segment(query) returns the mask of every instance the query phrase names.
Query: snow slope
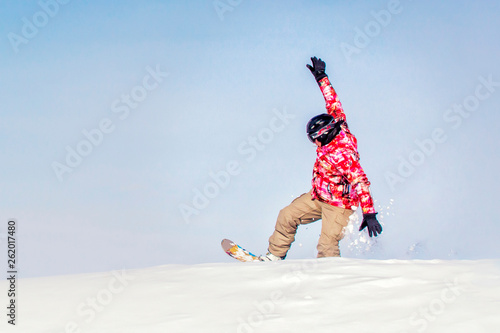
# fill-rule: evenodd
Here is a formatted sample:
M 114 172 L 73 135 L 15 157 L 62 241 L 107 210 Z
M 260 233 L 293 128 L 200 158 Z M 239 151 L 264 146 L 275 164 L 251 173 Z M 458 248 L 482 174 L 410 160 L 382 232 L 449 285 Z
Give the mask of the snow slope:
M 330 258 L 325 259 L 290 260 L 276 263 L 243 263 L 159 266 L 148 269 L 18 280 L 18 290 L 16 327 L 7 324 L 6 314 L 1 315 L 0 332 L 45 332 L 50 333 L 77 332 L 148 332 L 215 332 L 219 333 L 240 332 L 400 332 L 500 332 L 500 262 L 495 260 L 463 261 L 433 261 L 371 260 Z M 7 304 L 7 281 L 0 282 L 1 304 Z

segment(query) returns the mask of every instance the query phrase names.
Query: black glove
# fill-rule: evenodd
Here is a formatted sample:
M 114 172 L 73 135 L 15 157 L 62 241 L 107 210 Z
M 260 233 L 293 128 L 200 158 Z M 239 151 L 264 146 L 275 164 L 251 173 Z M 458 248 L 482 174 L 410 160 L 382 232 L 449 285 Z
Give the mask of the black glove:
M 362 231 L 365 227 L 368 227 L 369 236 L 372 237 L 372 236 L 376 236 L 382 232 L 382 227 L 376 218 L 377 213 L 366 213 L 368 214 L 363 214 L 363 220 L 361 225 L 358 231 Z
M 325 70 L 326 65 L 324 61 L 315 57 L 310 58 L 312 62 L 312 66 L 308 64 L 306 66 L 312 73 L 314 76 L 317 82 L 318 82 L 325 77 L 327 77 Z

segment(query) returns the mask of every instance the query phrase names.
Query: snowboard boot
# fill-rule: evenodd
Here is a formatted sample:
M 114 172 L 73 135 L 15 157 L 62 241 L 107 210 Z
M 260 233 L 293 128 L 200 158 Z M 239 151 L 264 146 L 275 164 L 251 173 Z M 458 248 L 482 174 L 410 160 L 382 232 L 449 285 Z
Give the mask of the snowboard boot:
M 279 261 L 284 259 L 284 257 L 280 257 L 276 256 L 269 252 L 265 255 L 259 256 L 259 260 L 262 261 Z

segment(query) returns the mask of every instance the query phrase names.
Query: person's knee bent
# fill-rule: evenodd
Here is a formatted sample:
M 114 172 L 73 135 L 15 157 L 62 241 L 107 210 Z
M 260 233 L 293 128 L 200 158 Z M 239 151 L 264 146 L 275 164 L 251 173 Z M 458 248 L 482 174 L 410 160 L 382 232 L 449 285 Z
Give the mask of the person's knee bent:
M 292 211 L 289 207 L 285 207 L 279 212 L 277 221 L 280 226 L 288 230 L 293 229 L 297 229 L 297 228 L 300 223 L 300 219 L 294 216 Z

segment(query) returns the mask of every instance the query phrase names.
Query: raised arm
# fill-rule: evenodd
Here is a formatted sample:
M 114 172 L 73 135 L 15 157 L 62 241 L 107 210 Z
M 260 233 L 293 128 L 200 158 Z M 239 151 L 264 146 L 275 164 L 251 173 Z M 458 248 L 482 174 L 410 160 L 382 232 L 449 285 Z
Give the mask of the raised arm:
M 335 90 L 331 84 L 327 75 L 325 72 L 326 65 L 324 61 L 315 57 L 310 58 L 312 62 L 312 66 L 308 64 L 307 67 L 313 74 L 318 84 L 325 99 L 327 112 L 334 117 L 336 121 L 342 120 L 346 122 L 346 117 L 341 104 L 338 98 L 338 96 Z

